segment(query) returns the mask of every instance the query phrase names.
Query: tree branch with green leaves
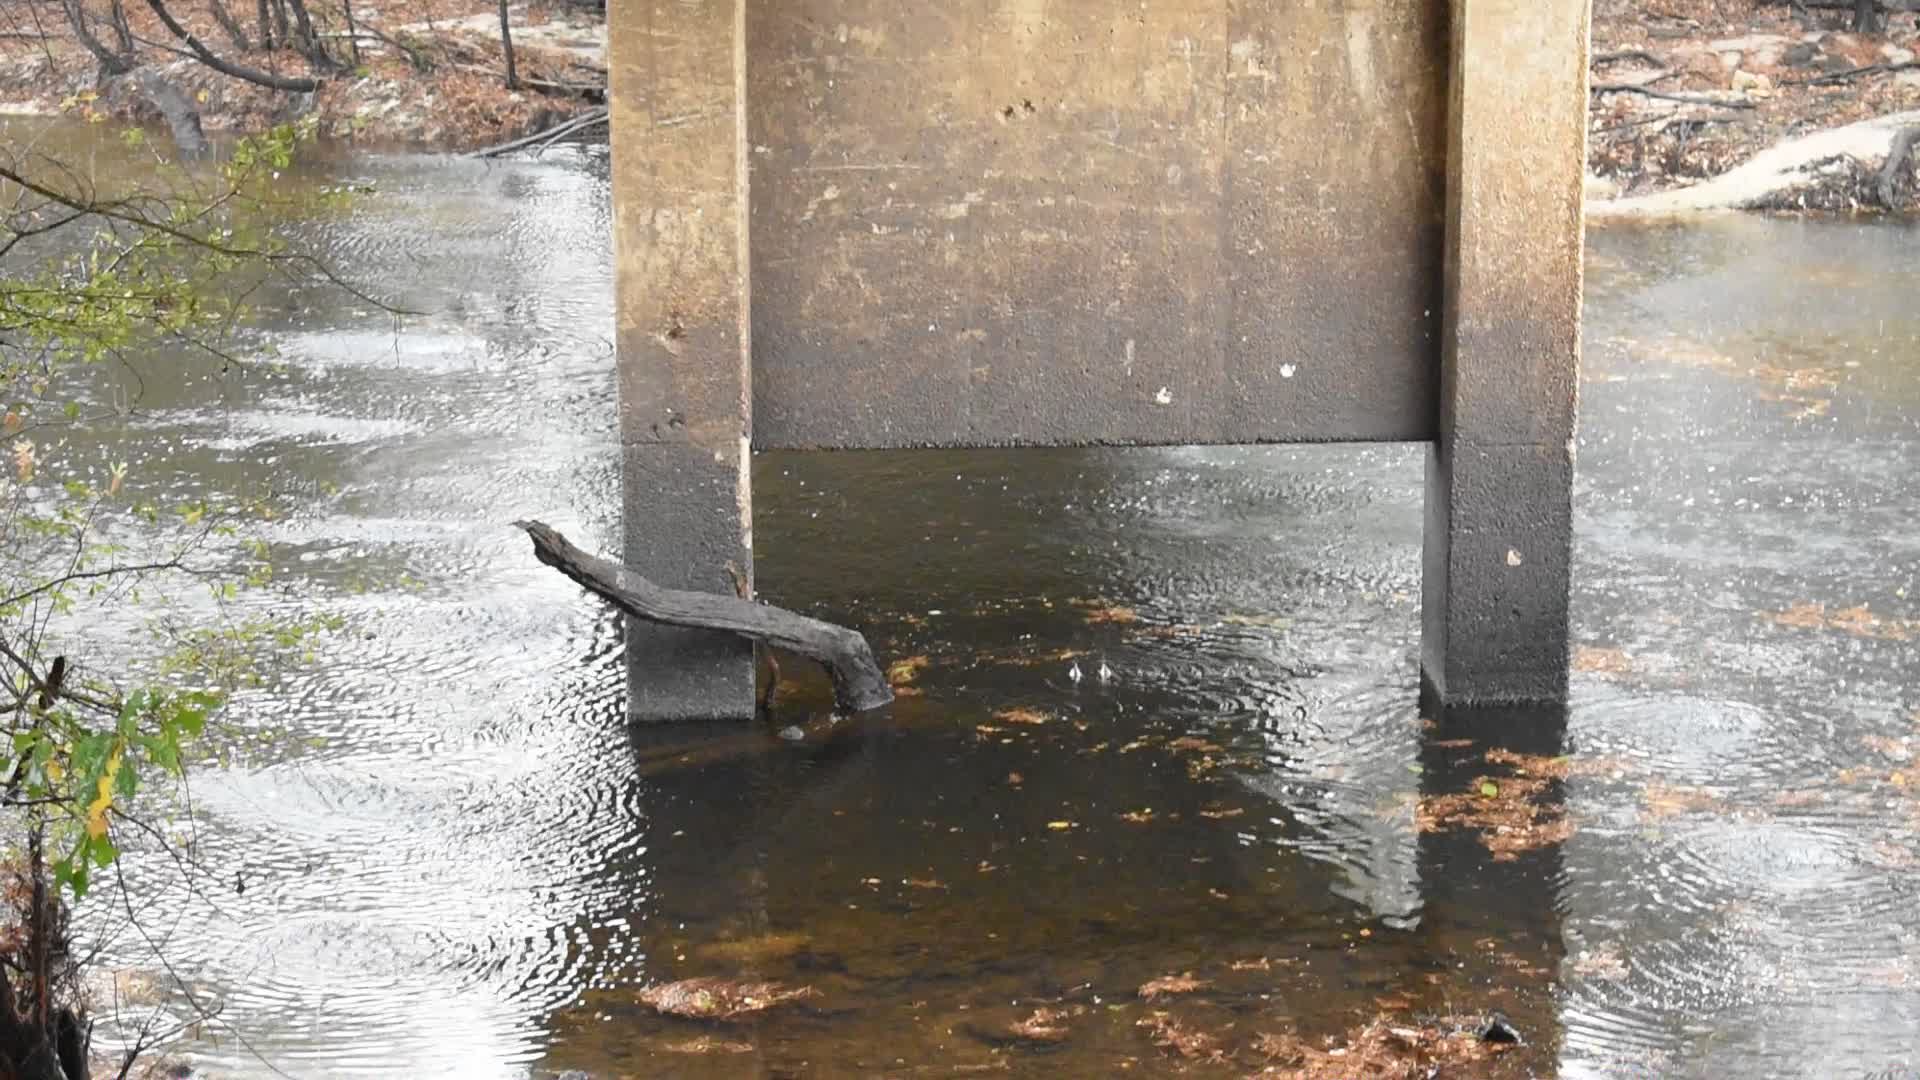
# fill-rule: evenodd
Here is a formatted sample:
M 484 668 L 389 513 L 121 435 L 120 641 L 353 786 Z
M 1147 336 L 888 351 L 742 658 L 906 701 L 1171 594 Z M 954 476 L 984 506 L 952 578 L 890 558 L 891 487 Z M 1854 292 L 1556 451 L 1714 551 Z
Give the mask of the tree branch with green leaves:
M 242 142 L 218 165 L 185 166 L 156 157 L 152 169 L 85 172 L 70 162 L 28 150 L 0 148 L 0 251 L 12 268 L 37 258 L 37 271 L 0 275 L 0 830 L 14 856 L 0 871 L 0 941 L 0 1075 L 73 1080 L 72 1041 L 86 1031 L 68 919 L 110 868 L 115 883 L 124 851 L 157 845 L 199 896 L 202 866 L 165 839 L 197 747 L 262 656 L 303 645 L 326 622 L 229 618 L 227 604 L 271 580 L 272 551 L 250 528 L 271 505 L 243 494 L 170 504 L 131 464 L 80 460 L 60 435 L 63 427 L 133 412 L 138 399 L 100 402 L 90 372 L 111 363 L 145 381 L 170 377 L 160 357 L 183 345 L 230 363 L 249 363 L 249 344 L 238 336 L 249 298 L 264 278 L 332 289 L 398 315 L 400 311 L 344 281 L 321 260 L 284 239 L 273 222 L 292 198 L 281 180 L 306 132 L 288 126 Z M 132 612 L 144 612 L 156 635 L 141 655 L 101 642 L 89 629 Z M 166 618 L 175 591 L 201 597 L 183 618 Z M 141 136 L 130 134 L 124 150 L 141 152 Z

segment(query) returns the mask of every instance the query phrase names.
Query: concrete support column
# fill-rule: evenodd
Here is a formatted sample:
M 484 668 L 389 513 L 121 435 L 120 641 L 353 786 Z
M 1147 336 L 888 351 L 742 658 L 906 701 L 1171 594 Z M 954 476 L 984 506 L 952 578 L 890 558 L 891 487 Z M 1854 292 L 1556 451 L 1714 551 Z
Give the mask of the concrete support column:
M 625 562 L 663 586 L 731 593 L 730 563 L 752 579 L 750 498 L 751 366 L 745 75 L 745 0 L 613 0 L 608 17 L 620 416 L 624 474 Z M 751 717 L 755 706 L 751 646 L 731 635 L 665 629 L 630 622 L 627 633 L 631 717 L 647 720 Z
M 1429 687 L 1444 702 L 1511 703 L 1564 701 L 1567 686 L 1571 484 L 1579 346 L 1589 10 L 1587 0 L 1452 0 L 1445 282 L 1439 432 L 1428 466 L 1423 597 L 1423 669 Z

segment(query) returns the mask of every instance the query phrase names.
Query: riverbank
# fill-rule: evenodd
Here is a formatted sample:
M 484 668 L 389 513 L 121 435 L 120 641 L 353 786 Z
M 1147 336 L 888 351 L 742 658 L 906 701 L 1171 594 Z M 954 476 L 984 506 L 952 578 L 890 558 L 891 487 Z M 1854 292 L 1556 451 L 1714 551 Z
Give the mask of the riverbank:
M 1599 218 L 1729 209 L 1850 213 L 1916 209 L 1911 160 L 1884 177 L 1885 160 L 1901 131 L 1920 124 L 1920 36 L 1912 12 L 1886 14 L 1883 33 L 1851 33 L 1851 9 L 1812 7 L 1797 15 L 1786 3 L 1755 0 L 1597 0 L 1594 13 L 1589 162 L 1589 214 Z
M 262 48 L 262 35 L 252 18 L 242 18 L 224 35 L 211 0 L 177 0 L 167 6 L 216 56 L 276 80 L 314 80 L 313 89 L 288 91 L 222 73 L 169 44 L 176 41 L 145 5 L 126 4 L 127 38 L 104 18 L 89 28 L 110 49 L 129 39 L 133 73 L 113 77 L 78 39 L 59 3 L 35 0 L 8 14 L 0 28 L 0 111 L 49 113 L 63 110 L 102 120 L 156 124 L 164 119 L 154 84 L 172 88 L 209 134 L 244 134 L 296 119 L 312 119 L 325 137 L 382 146 L 437 151 L 471 151 L 544 129 L 597 106 L 605 98 L 605 27 L 600 8 L 575 4 L 512 6 L 509 14 L 518 87 L 509 87 L 497 8 L 484 0 L 378 0 L 354 4 L 351 26 L 343 7 L 310 5 L 314 35 L 334 69 L 325 70 L 295 47 Z M 251 13 L 253 4 L 221 7 Z
M 1903 131 L 1920 126 L 1920 33 L 1913 12 L 1891 13 L 1881 33 L 1852 33 L 1849 9 L 1813 7 L 1800 13 L 1771 0 L 1595 0 L 1588 178 L 1590 214 L 1597 220 L 1726 209 L 1848 213 L 1919 210 L 1911 160 L 1884 168 Z M 102 77 L 100 63 L 74 38 L 60 2 L 35 0 L 14 12 L 0 29 L 0 110 L 52 112 L 65 108 L 112 121 L 160 120 L 151 79 L 178 90 L 208 132 L 244 133 L 296 118 L 313 117 L 326 137 L 368 145 L 457 152 L 496 145 L 580 116 L 604 102 L 606 27 L 600 7 L 575 3 L 523 4 L 509 8 L 520 87 L 508 88 L 497 8 L 484 0 L 374 1 L 355 5 L 350 26 L 344 8 L 310 8 L 317 38 L 339 65 L 310 92 L 288 92 L 231 77 L 160 43 L 174 40 L 143 5 L 125 5 L 138 76 Z M 313 63 L 290 48 L 260 49 L 257 29 L 218 37 L 215 0 L 175 0 L 169 7 L 220 55 L 275 77 L 313 77 Z

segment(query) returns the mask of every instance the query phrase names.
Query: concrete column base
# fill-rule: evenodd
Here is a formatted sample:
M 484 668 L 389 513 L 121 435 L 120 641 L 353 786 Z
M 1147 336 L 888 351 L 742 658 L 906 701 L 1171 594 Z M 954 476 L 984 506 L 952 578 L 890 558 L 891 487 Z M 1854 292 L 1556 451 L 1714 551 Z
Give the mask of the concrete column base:
M 628 445 L 623 454 L 625 540 L 622 562 L 660 586 L 726 594 L 735 592 L 728 564 L 750 576 L 752 565 L 741 463 L 685 443 Z M 630 719 L 652 721 L 752 718 L 756 708 L 753 645 L 734 634 L 657 626 L 629 618 L 625 623 Z
M 1452 440 L 1435 444 L 1428 454 L 1423 586 L 1423 679 L 1432 694 L 1445 703 L 1508 704 L 1564 701 L 1568 676 L 1568 599 L 1571 544 L 1571 453 L 1566 446 L 1513 445 L 1487 446 Z

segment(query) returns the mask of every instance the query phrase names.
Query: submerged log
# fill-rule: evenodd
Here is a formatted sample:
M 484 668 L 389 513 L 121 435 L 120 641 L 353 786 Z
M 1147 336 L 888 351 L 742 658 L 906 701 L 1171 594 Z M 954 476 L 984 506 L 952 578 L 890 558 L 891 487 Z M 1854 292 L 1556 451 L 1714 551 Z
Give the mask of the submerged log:
M 537 558 L 633 617 L 665 625 L 725 631 L 778 647 L 819 662 L 828 670 L 840 709 L 862 712 L 889 704 L 895 697 L 862 633 L 776 607 L 724 595 L 662 588 L 612 561 L 586 553 L 549 526 L 534 520 L 514 523 L 531 537 Z

